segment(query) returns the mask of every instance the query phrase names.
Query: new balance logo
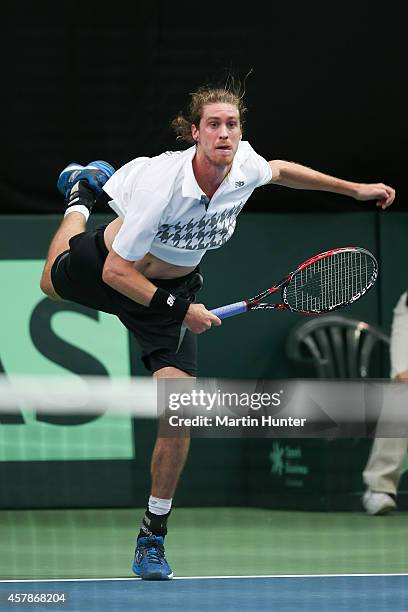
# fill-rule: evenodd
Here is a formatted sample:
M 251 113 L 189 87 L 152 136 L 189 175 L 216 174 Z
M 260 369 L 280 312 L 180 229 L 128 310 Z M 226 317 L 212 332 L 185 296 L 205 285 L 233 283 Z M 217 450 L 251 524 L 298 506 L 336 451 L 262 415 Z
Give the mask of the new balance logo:
M 172 307 L 174 305 L 175 301 L 176 298 L 175 298 L 171 293 L 167 299 L 167 302 L 168 306 Z

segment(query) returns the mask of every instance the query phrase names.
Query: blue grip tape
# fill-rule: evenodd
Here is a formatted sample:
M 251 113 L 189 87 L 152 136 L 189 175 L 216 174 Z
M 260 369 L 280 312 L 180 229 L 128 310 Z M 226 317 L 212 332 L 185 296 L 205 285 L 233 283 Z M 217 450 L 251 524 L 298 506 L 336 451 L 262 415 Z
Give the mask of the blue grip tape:
M 220 307 L 214 309 L 209 311 L 222 319 L 243 313 L 247 311 L 247 304 L 244 300 L 236 303 L 230 304 Z

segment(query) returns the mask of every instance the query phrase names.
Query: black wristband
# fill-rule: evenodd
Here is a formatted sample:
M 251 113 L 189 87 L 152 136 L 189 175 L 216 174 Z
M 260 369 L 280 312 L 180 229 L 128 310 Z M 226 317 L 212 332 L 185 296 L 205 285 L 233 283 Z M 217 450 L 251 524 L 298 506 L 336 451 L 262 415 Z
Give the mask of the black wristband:
M 188 309 L 190 305 L 190 301 L 175 296 L 162 288 L 158 288 L 151 299 L 150 307 L 158 312 L 170 315 L 175 320 L 181 322 L 183 321 Z

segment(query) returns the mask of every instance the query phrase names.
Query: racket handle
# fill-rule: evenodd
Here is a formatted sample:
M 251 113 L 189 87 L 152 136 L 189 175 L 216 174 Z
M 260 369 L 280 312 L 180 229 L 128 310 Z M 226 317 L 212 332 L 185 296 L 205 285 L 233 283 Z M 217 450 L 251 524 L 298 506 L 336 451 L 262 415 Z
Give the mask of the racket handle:
M 240 302 L 234 303 L 219 307 L 209 311 L 222 319 L 243 313 L 248 310 L 248 306 L 246 301 L 242 301 Z

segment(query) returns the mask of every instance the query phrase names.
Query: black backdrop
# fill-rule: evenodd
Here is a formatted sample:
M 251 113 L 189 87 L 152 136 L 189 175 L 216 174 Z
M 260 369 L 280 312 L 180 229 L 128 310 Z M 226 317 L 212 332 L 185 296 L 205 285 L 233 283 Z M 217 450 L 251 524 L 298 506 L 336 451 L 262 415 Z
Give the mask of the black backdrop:
M 60 170 L 69 161 L 86 163 L 94 159 L 106 159 L 117 167 L 139 155 L 155 155 L 167 149 L 179 148 L 168 125 L 173 116 L 188 103 L 188 93 L 205 81 L 219 81 L 229 68 L 241 76 L 254 69 L 247 82 L 248 115 L 246 137 L 257 151 L 268 159 L 279 158 L 292 160 L 341 177 L 359 181 L 384 181 L 398 188 L 398 211 L 408 209 L 404 151 L 406 101 L 403 90 L 405 75 L 405 25 L 397 6 L 390 2 L 377 7 L 371 2 L 337 3 L 323 2 L 251 2 L 240 8 L 235 3 L 142 1 L 138 2 L 57 1 L 2 3 L 2 158 L 0 180 L 0 212 L 5 213 L 60 213 L 62 204 L 54 183 Z M 245 208 L 246 212 L 361 210 L 363 205 L 340 196 L 275 188 L 258 190 Z

